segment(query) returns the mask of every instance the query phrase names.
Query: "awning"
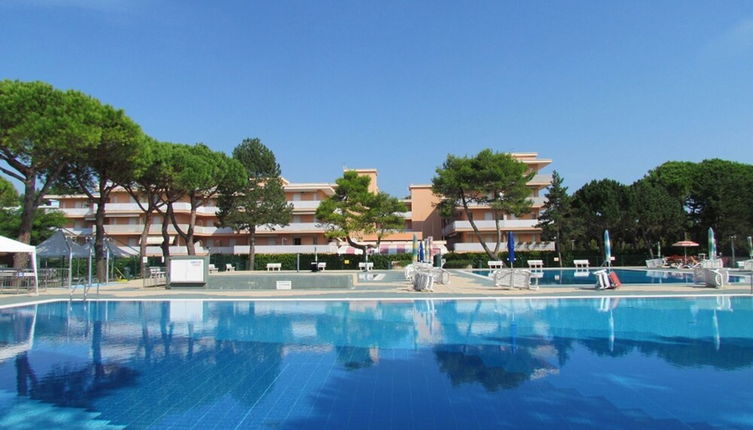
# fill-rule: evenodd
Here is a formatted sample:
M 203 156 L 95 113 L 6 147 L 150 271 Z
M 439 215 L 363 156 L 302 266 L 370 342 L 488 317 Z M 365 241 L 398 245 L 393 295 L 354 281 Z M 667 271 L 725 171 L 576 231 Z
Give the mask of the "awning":
M 412 253 L 413 249 L 412 241 L 411 243 L 401 243 L 381 244 L 379 248 L 379 254 L 386 254 L 390 255 L 395 254 Z
M 337 253 L 341 255 L 345 254 L 352 255 L 361 255 L 363 254 L 363 250 L 353 247 L 345 245 L 343 246 L 338 247 L 337 252 Z

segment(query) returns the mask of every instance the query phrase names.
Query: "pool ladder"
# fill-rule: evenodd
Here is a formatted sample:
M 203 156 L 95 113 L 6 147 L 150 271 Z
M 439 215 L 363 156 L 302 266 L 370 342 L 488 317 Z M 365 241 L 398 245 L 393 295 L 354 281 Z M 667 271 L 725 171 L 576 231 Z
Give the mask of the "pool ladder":
M 82 301 L 86 301 L 89 291 L 95 284 L 89 280 L 89 282 L 75 285 L 71 285 L 69 292 L 69 300 L 73 301 L 73 296 L 76 289 L 80 287 L 83 289 L 83 296 Z M 96 294 L 99 295 L 99 290 L 100 282 L 96 282 Z

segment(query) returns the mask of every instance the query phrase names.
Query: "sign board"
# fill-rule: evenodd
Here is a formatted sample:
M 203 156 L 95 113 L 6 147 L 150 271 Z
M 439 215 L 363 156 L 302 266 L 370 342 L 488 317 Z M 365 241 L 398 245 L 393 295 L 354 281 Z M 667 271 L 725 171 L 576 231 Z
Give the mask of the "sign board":
M 183 284 L 193 286 L 205 286 L 208 276 L 208 256 L 176 256 L 170 258 L 168 264 L 168 281 L 171 286 L 175 284 Z
M 276 289 L 279 290 L 291 290 L 292 288 L 292 281 L 288 280 L 289 281 L 276 281 Z

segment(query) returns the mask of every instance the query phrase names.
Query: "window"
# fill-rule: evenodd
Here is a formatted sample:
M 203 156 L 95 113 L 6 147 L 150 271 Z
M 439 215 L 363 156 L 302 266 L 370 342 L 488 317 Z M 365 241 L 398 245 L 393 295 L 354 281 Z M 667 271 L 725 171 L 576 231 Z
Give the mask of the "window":
M 294 245 L 301 245 L 301 238 L 295 238 L 293 239 Z

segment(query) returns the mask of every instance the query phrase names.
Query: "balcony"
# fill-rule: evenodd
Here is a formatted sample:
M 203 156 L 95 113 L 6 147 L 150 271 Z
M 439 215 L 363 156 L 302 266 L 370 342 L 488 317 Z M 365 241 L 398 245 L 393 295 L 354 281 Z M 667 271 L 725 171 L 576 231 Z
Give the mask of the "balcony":
M 548 200 L 544 197 L 529 197 L 528 199 L 531 203 L 533 207 L 541 207 Z M 475 202 L 472 202 L 467 205 L 471 209 L 483 208 L 487 208 L 490 206 L 487 204 L 483 204 Z M 463 209 L 462 204 L 458 204 L 456 207 L 459 209 Z
M 536 174 L 528 183 L 528 185 L 542 185 L 546 186 L 552 183 L 552 174 Z
M 515 244 L 515 251 L 554 251 L 555 249 L 554 242 L 521 242 Z M 484 252 L 483 248 L 479 242 L 460 242 L 454 244 L 453 248 L 454 252 L 462 253 L 467 252 Z M 500 245 L 500 251 L 506 252 L 507 248 L 507 242 L 502 242 Z M 492 250 L 496 247 L 496 243 L 487 242 L 487 247 Z
M 535 229 L 538 222 L 538 220 L 501 220 L 499 223 L 500 228 L 504 230 L 512 230 Z M 447 236 L 458 232 L 469 231 L 473 230 L 469 221 L 456 221 L 447 225 L 443 230 L 443 234 Z M 476 227 L 481 231 L 496 231 L 495 221 L 491 220 L 478 220 L 480 221 L 475 221 Z
M 295 222 L 283 227 L 277 226 L 274 228 L 270 228 L 266 226 L 261 226 L 257 228 L 257 232 L 273 232 L 296 233 L 302 233 L 311 232 L 318 233 L 325 232 L 326 228 L 318 223 L 309 223 L 301 222 L 295 223 Z
M 258 233 L 282 232 L 285 233 L 321 233 L 327 230 L 317 223 L 291 223 L 290 225 L 282 227 L 276 227 L 273 229 L 266 226 L 261 226 L 256 229 Z M 105 225 L 105 230 L 107 234 L 121 235 L 132 234 L 141 234 L 144 228 L 143 224 L 118 225 Z M 194 226 L 194 234 L 204 236 L 219 234 L 234 234 L 234 229 L 227 227 L 203 226 Z M 161 224 L 152 224 L 149 230 L 149 235 L 161 235 Z M 71 230 L 77 234 L 88 234 L 92 232 L 92 228 L 72 228 Z M 177 234 L 177 232 L 171 223 L 168 228 L 168 233 L 172 235 Z M 181 229 L 185 232 L 188 228 L 188 224 L 178 224 Z
M 299 210 L 313 210 L 317 209 L 321 201 L 317 200 L 308 201 L 302 200 L 289 201 L 293 206 L 294 210 L 298 211 Z
M 337 246 L 334 244 L 322 244 L 318 245 L 255 245 L 255 253 L 260 254 L 332 254 L 337 253 Z M 238 255 L 247 255 L 250 251 L 250 245 L 238 245 L 233 247 L 232 253 Z M 215 253 L 215 248 L 212 248 L 212 252 Z
M 93 215 L 94 213 L 91 208 L 55 208 L 64 213 L 66 217 L 71 218 L 80 217 L 84 217 L 89 215 Z
M 105 233 L 119 235 L 127 234 L 141 234 L 145 225 L 141 224 L 133 224 L 131 225 L 105 225 Z M 230 234 L 234 233 L 233 229 L 225 227 L 221 228 L 210 226 L 194 226 L 194 233 L 198 235 Z M 161 235 L 161 224 L 154 224 L 150 226 L 149 233 L 151 235 Z M 168 228 L 168 233 L 171 235 L 177 234 L 177 232 L 172 224 Z M 184 232 L 188 230 L 188 224 L 178 224 L 179 226 Z M 93 229 L 87 229 L 90 231 Z

